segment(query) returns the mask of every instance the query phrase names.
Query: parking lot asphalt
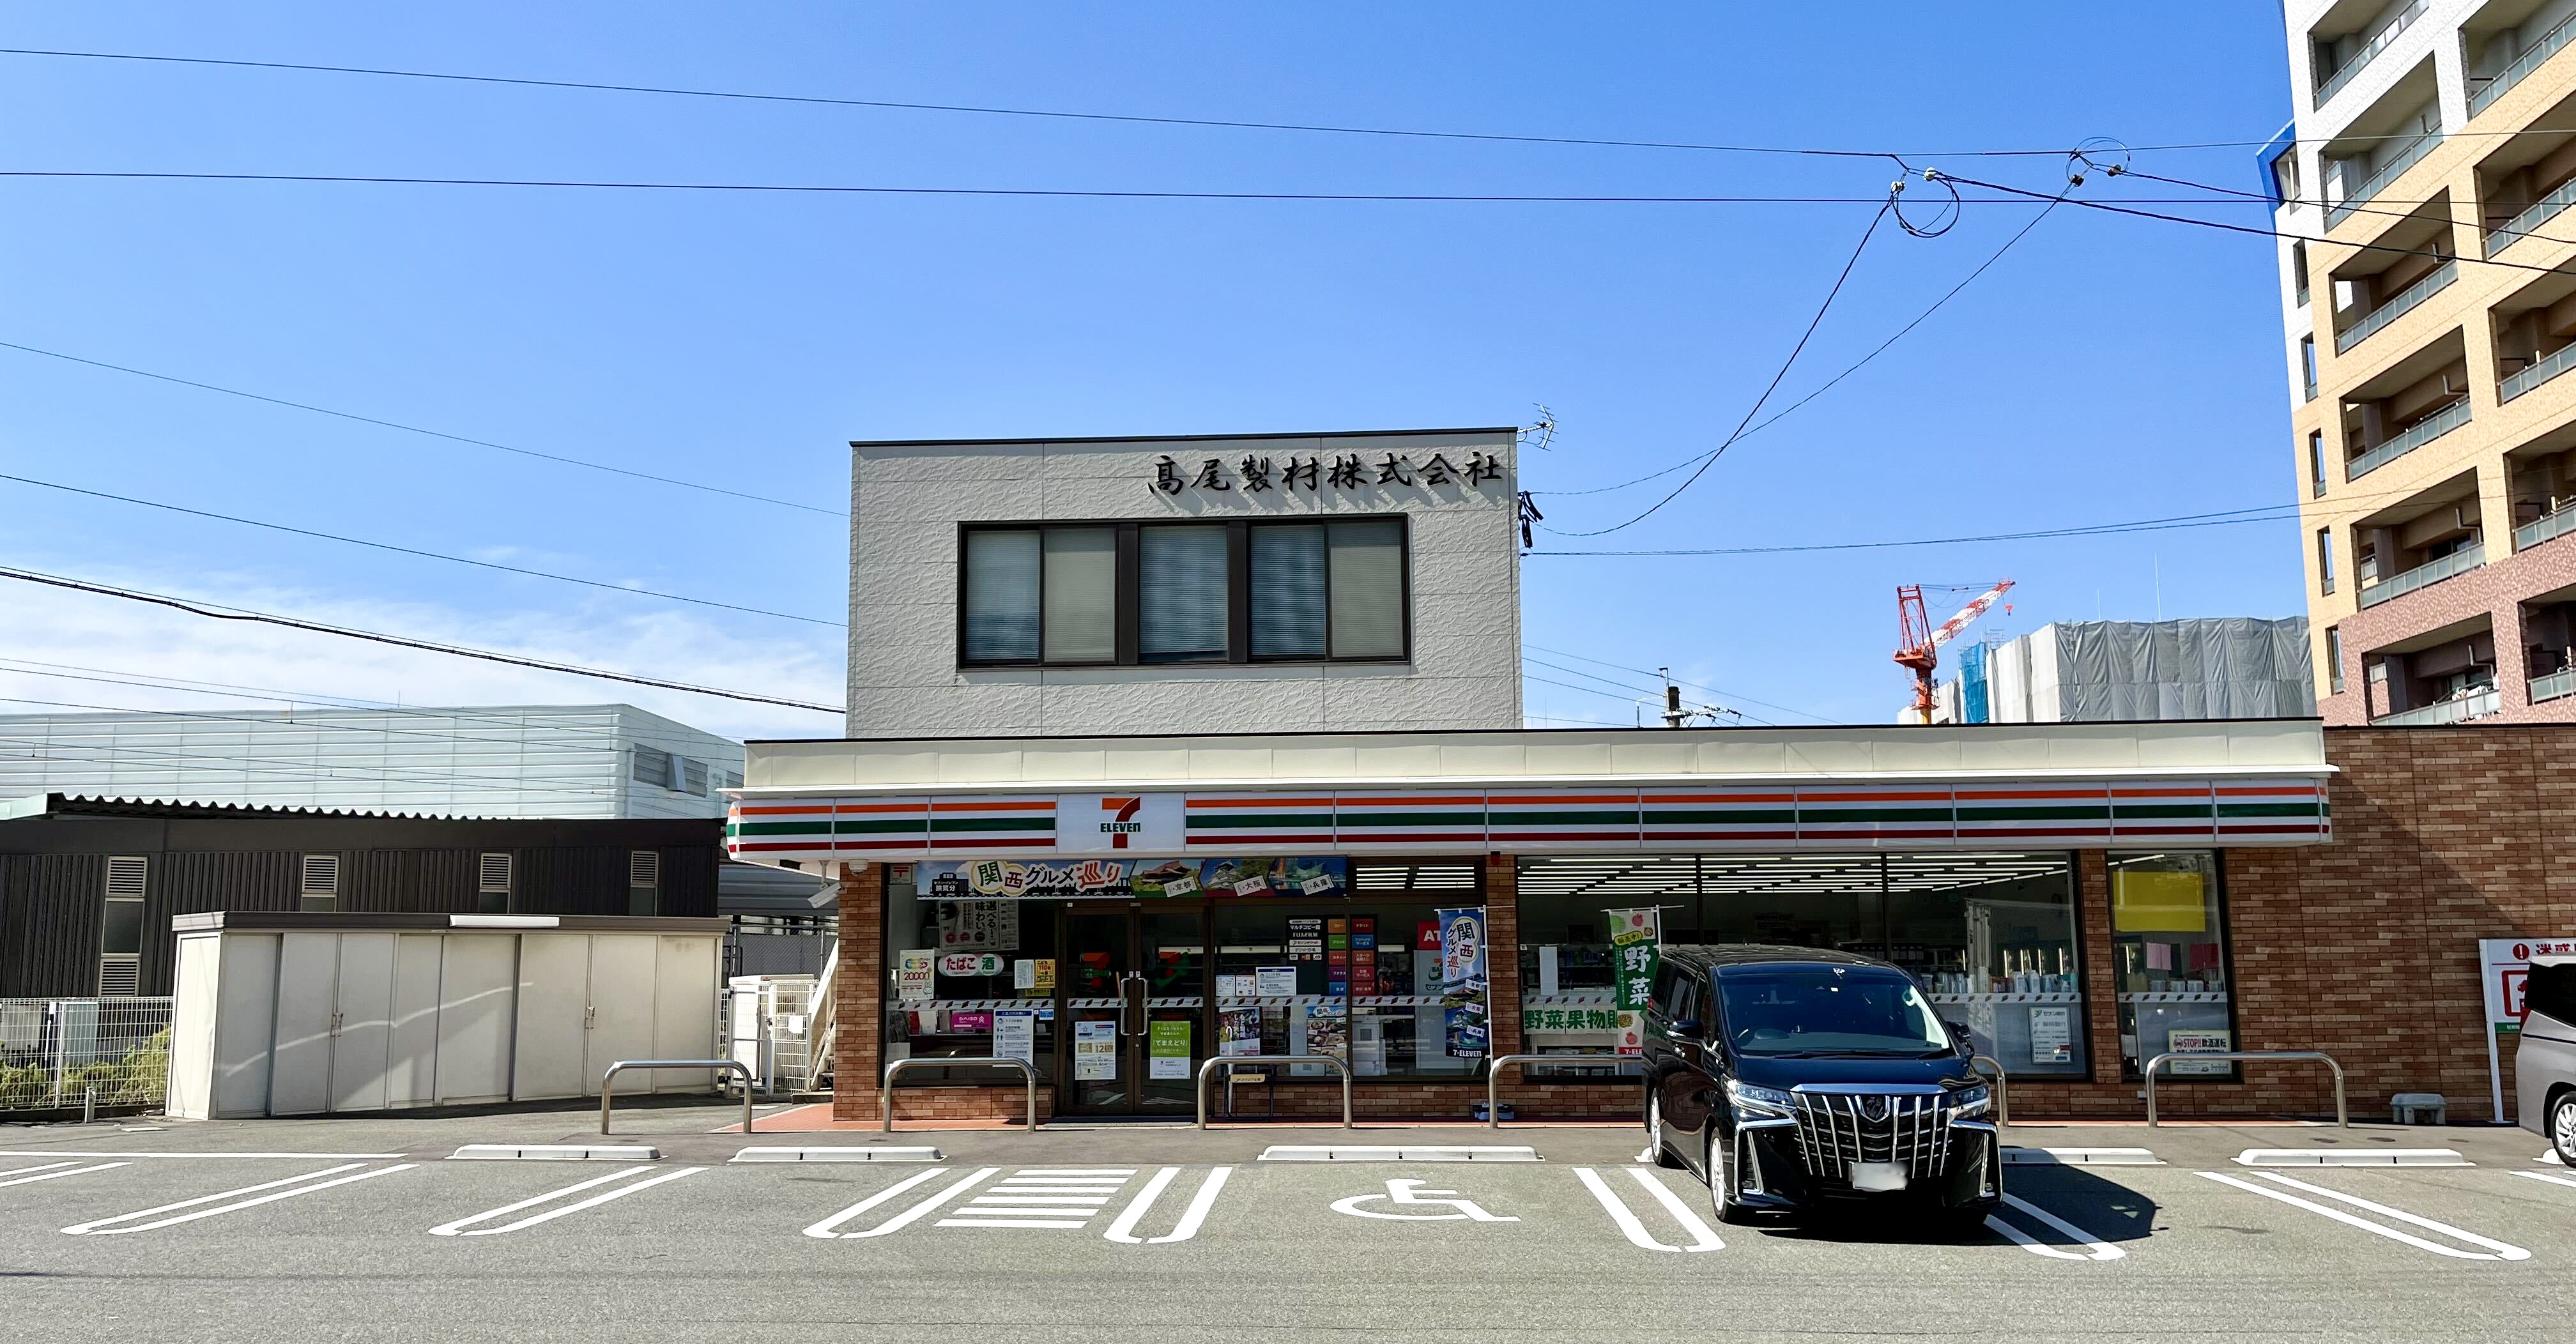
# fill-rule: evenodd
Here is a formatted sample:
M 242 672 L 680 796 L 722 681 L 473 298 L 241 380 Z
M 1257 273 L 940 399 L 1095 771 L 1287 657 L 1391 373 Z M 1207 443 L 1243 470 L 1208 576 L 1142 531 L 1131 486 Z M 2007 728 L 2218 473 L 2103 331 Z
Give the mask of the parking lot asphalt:
M 1937 1233 L 1897 1217 L 1735 1227 L 1716 1222 L 1696 1179 L 1642 1163 L 1636 1127 L 1181 1128 L 1065 1124 L 1048 1130 L 712 1134 L 740 1112 L 692 1104 L 621 1111 L 615 1142 L 655 1145 L 657 1161 L 467 1161 L 448 1156 L 461 1144 L 599 1143 L 594 1112 L 568 1110 L 436 1118 L 0 1127 L 0 1337 L 9 1340 L 906 1340 L 1646 1341 L 1650 1340 L 2576 1340 L 2576 1173 L 2539 1160 L 2541 1141 L 2519 1130 L 2418 1128 L 2012 1126 L 2007 1142 L 2061 1157 L 2007 1170 L 2008 1206 L 1981 1231 Z M 937 1147 L 935 1162 L 736 1162 L 745 1146 L 865 1147 Z M 1282 1148 L 1401 1147 L 1398 1160 L 1279 1161 Z M 2247 1165 L 2246 1149 L 2276 1149 L 2374 1165 Z M 1532 1160 L 1433 1160 L 1459 1147 L 1526 1147 Z M 2093 1165 L 2076 1149 L 2145 1149 L 2153 1165 Z M 2388 1165 L 2397 1151 L 2449 1149 L 2466 1165 Z

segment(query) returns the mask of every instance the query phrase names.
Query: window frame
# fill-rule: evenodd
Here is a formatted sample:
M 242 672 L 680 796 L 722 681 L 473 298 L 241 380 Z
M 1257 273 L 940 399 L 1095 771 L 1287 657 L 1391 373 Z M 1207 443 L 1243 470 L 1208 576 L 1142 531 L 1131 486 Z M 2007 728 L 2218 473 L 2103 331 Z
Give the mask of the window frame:
M 1401 512 L 1324 512 L 1280 517 L 1246 518 L 1134 518 L 959 522 L 955 546 L 954 657 L 959 669 L 1026 668 L 1180 668 L 1243 665 L 1317 664 L 1404 665 L 1414 661 L 1411 513 Z M 1335 523 L 1396 522 L 1398 542 L 1398 599 L 1402 625 L 1401 648 L 1394 654 L 1339 656 L 1333 655 L 1329 547 L 1324 591 L 1325 637 L 1323 654 L 1254 655 L 1251 650 L 1251 537 L 1254 529 L 1267 526 L 1331 526 Z M 1115 654 L 1111 660 L 1049 660 L 1044 653 L 1045 570 L 1039 566 L 1038 605 L 1042 617 L 1036 658 L 971 658 L 967 652 L 967 572 L 969 537 L 979 532 L 1043 532 L 1050 528 L 1105 528 L 1116 535 Z M 1227 650 L 1223 658 L 1145 658 L 1141 656 L 1142 532 L 1149 527 L 1225 527 L 1227 539 Z

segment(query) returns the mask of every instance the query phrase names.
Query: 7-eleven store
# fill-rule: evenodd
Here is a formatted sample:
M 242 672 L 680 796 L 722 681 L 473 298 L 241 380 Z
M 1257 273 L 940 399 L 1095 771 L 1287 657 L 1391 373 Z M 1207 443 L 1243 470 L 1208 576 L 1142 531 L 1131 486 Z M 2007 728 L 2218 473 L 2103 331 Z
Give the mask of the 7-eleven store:
M 735 857 L 841 878 L 835 1112 L 872 1119 L 892 1059 L 1016 1055 L 1034 1063 L 1049 1114 L 1185 1118 L 1201 1062 L 1220 1054 L 1333 1054 L 1353 1068 L 1362 1116 L 1464 1120 L 1483 1096 L 1483 1057 L 1441 997 L 1441 911 L 1482 910 L 1489 982 L 1483 1052 L 1591 1054 L 1614 1048 L 1611 912 L 1655 909 L 1666 942 L 1762 942 L 1846 948 L 1903 964 L 2012 1076 L 2015 1105 L 2029 1112 L 2132 1112 L 2142 1057 L 2239 1049 L 2241 995 L 2229 937 L 2230 878 L 2248 852 L 2327 841 L 2325 743 L 2315 721 L 1788 729 L 1510 731 L 753 742 L 727 834 Z M 1504 1089 L 1521 1116 L 1634 1116 L 1640 1089 L 1618 1064 L 1539 1065 Z M 1021 1085 L 1000 1071 L 914 1067 L 900 1080 L 900 1116 L 1017 1117 Z M 1339 1105 L 1330 1070 L 1307 1064 L 1212 1090 L 1218 1115 L 1319 1117 Z M 2180 1093 L 2228 1110 L 2229 1064 L 2188 1067 Z

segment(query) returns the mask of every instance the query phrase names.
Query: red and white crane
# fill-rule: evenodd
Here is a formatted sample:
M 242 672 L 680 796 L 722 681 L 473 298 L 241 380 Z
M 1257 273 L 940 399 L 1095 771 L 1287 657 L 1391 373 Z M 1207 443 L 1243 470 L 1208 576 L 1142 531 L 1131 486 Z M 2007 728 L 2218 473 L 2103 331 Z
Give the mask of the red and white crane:
M 1900 624 L 1900 645 L 1892 656 L 1894 661 L 1912 671 L 1917 685 L 1913 710 L 1916 723 L 1930 725 L 1934 708 L 1934 672 L 1938 665 L 1938 649 L 1987 612 L 2014 586 L 2014 580 L 2004 579 L 1980 594 L 1936 629 L 1930 626 L 1919 585 L 1902 585 L 1896 590 Z

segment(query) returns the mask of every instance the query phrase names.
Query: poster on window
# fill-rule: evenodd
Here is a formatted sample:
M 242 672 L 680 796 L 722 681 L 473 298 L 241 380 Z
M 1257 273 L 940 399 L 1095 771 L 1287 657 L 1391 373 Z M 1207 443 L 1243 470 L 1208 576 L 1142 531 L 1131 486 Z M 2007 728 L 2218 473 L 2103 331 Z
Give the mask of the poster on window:
M 1482 907 L 1435 910 L 1441 933 L 1441 992 L 1448 1056 L 1466 1058 L 1482 1057 L 1489 1052 L 1488 989 L 1486 946 L 1486 910 Z
M 2072 1030 L 2072 1009 L 2060 1006 L 2036 1006 L 2028 1009 L 2030 1036 L 2030 1062 L 2034 1064 L 2066 1064 L 2071 1062 Z
M 993 1052 L 996 1057 L 1016 1059 L 1035 1064 L 1035 1031 L 1036 1013 L 1032 1010 L 1004 1010 L 993 1013 Z
M 1188 1019 L 1152 1021 L 1149 1026 L 1148 1053 L 1148 1078 L 1155 1080 L 1187 1080 L 1191 1077 L 1192 1033 L 1193 1023 Z
M 1013 951 L 1019 947 L 1020 919 L 1018 907 L 1010 901 L 942 901 L 936 907 L 942 952 L 991 951 Z
M 896 985 L 898 1001 L 915 1002 L 932 999 L 937 952 L 931 949 L 898 951 Z
M 1116 1023 L 1112 1021 L 1081 1021 L 1075 1023 L 1073 1045 L 1075 1078 L 1079 1081 L 1114 1081 L 1117 1077 L 1117 1056 Z
M 1642 1054 L 1642 1022 L 1651 993 L 1659 956 L 1659 925 L 1656 907 L 1605 911 L 1610 924 L 1614 997 L 1618 1018 L 1616 1053 L 1628 1055 Z
M 2233 1051 L 2232 1032 L 2221 1030 L 2173 1030 L 2168 1032 L 2167 1052 L 2179 1054 L 2206 1053 L 2225 1053 Z M 2227 1076 L 2233 1067 L 2229 1061 L 2194 1061 L 2178 1059 L 2170 1062 L 2164 1070 L 2165 1076 Z
M 1262 1054 L 1262 1012 L 1257 1008 L 1224 1009 L 1219 1015 L 1220 1053 L 1227 1056 Z

